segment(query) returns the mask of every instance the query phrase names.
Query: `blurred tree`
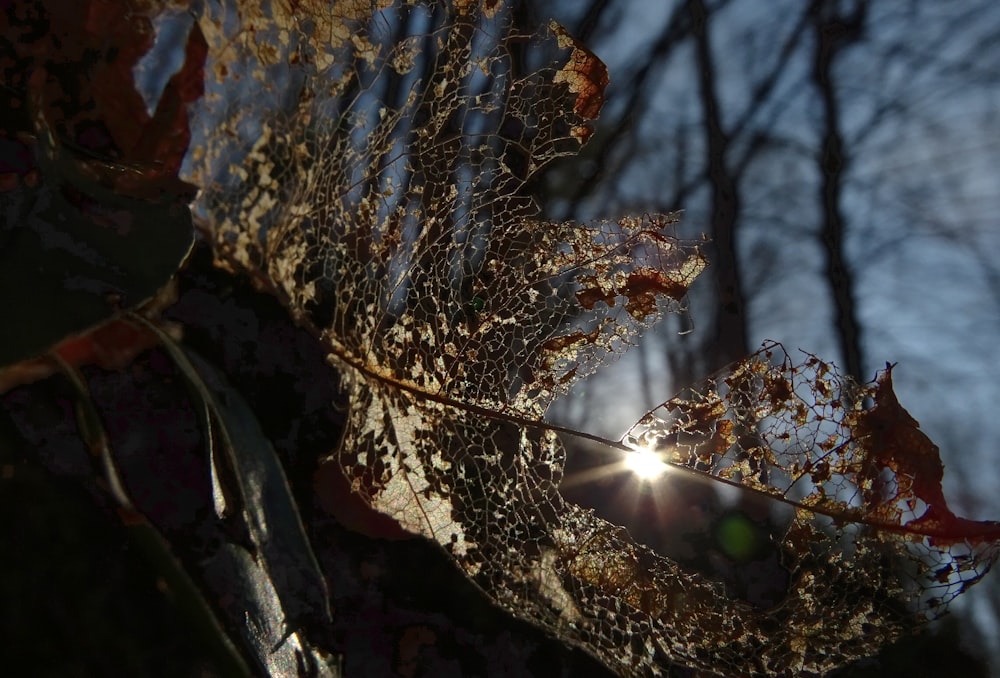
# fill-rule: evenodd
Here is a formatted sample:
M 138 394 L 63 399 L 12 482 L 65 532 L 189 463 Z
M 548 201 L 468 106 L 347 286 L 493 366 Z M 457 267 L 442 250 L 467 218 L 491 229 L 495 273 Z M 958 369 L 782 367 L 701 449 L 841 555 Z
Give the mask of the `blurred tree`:
M 845 252 L 846 221 L 843 204 L 843 184 L 849 161 L 841 124 L 841 91 L 834 78 L 834 67 L 838 54 L 863 38 L 868 7 L 868 2 L 858 2 L 849 10 L 842 9 L 837 1 L 815 0 L 809 8 L 814 46 L 812 81 L 822 104 L 821 141 L 820 153 L 816 157 L 820 179 L 819 186 L 820 224 L 819 235 L 826 261 L 825 272 L 834 306 L 834 324 L 846 372 L 860 381 L 864 381 L 861 329 L 856 306 L 856 286 Z
M 808 3 L 680 0 L 661 4 L 601 2 L 558 4 L 558 19 L 587 37 L 595 52 L 610 64 L 613 76 L 598 134 L 583 155 L 555 165 L 538 187 L 549 215 L 582 219 L 623 211 L 684 209 L 682 234 L 711 237 L 713 269 L 690 294 L 694 332 L 676 337 L 677 323 L 656 332 L 637 351 L 642 358 L 625 378 L 642 385 L 643 401 L 657 401 L 724 362 L 722 356 L 770 337 L 838 358 L 845 371 L 866 382 L 885 358 L 901 361 L 897 385 L 930 435 L 944 444 L 943 457 L 953 475 L 947 489 L 976 516 L 995 512 L 999 475 L 990 461 L 1000 426 L 986 404 L 997 400 L 1000 267 L 992 253 L 1000 246 L 997 131 L 1000 97 L 1000 11 L 994 3 L 976 0 L 950 4 L 872 0 L 815 0 Z M 619 409 L 618 421 L 601 421 L 602 430 L 615 431 L 635 415 L 636 405 L 603 399 L 597 383 L 557 411 L 569 422 L 595 421 L 592 412 Z M 995 594 L 970 597 L 968 605 L 990 642 L 1000 617 Z M 650 382 L 662 364 L 669 365 L 672 383 Z M 963 395 L 940 401 L 942 391 Z

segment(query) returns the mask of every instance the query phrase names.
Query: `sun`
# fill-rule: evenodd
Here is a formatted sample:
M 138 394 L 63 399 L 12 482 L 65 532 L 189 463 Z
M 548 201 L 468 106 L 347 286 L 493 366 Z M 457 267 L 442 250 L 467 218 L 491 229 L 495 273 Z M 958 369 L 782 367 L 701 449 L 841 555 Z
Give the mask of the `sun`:
M 648 482 L 655 480 L 669 469 L 659 453 L 649 448 L 636 448 L 626 453 L 624 459 L 625 467 L 639 479 Z
M 673 468 L 667 461 L 670 457 L 671 448 L 661 436 L 643 434 L 636 437 L 625 436 L 613 450 L 605 450 L 606 457 L 603 463 L 581 465 L 582 467 L 569 472 L 560 485 L 566 489 L 594 482 L 598 482 L 625 474 L 633 480 L 625 486 L 633 493 L 647 486 L 659 483 L 664 475 Z

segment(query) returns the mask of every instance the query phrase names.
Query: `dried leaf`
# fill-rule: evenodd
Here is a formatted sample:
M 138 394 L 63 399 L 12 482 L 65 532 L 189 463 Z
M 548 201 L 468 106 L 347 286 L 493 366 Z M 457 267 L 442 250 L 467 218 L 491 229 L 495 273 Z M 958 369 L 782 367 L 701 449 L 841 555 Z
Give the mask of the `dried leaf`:
M 659 675 L 675 664 L 726 675 L 821 673 L 870 652 L 896 636 L 929 607 L 918 578 L 899 580 L 885 546 L 903 544 L 917 570 L 924 556 L 939 558 L 931 567 L 942 603 L 980 576 L 996 554 L 993 545 L 908 532 L 877 511 L 875 477 L 859 459 L 896 459 L 896 452 L 866 453 L 859 425 L 882 432 L 902 419 L 891 411 L 867 418 L 830 368 L 817 361 L 814 400 L 799 398 L 800 372 L 774 368 L 760 355 L 740 364 L 704 390 L 663 403 L 613 446 L 648 438 L 672 443 L 671 462 L 725 483 L 743 485 L 789 508 L 781 539 L 789 591 L 781 604 L 762 610 L 729 595 L 723 583 L 691 571 L 631 540 L 622 529 L 564 501 L 558 491 L 565 455 L 553 428 L 542 420 L 552 400 L 626 350 L 664 311 L 679 310 L 686 289 L 707 264 L 695 245 L 670 237 L 670 217 L 650 215 L 586 225 L 541 222 L 523 186 L 547 161 L 579 149 L 602 102 L 607 71 L 557 24 L 544 35 L 524 36 L 512 28 L 509 9 L 497 3 L 457 1 L 361 7 L 349 2 L 323 14 L 325 41 L 279 9 L 249 4 L 241 16 L 202 16 L 214 82 L 203 104 L 195 180 L 205 188 L 200 205 L 220 262 L 271 288 L 328 349 L 351 400 L 342 447 L 334 453 L 353 492 L 406 528 L 438 542 L 482 589 L 502 606 L 592 653 L 623 675 Z M 915 592 L 920 603 L 908 612 L 903 598 Z
M 779 609 L 744 615 L 746 632 L 758 625 L 759 640 L 771 646 L 763 654 L 778 673 L 830 670 L 858 656 L 874 653 L 880 645 L 943 613 L 948 603 L 987 573 L 1000 555 L 1000 523 L 970 521 L 953 515 L 942 493 L 943 468 L 937 447 L 919 430 L 918 423 L 900 406 L 893 390 L 889 365 L 873 384 L 858 385 L 812 355 L 796 365 L 779 344 L 768 344 L 757 353 L 645 415 L 622 440 L 626 442 L 656 440 L 668 463 L 703 476 L 742 486 L 771 499 L 778 506 L 792 509 L 776 545 L 792 581 Z M 768 621 L 781 618 L 781 626 L 768 629 Z M 722 430 L 736 434 L 719 438 Z M 865 410 L 865 399 L 875 402 Z

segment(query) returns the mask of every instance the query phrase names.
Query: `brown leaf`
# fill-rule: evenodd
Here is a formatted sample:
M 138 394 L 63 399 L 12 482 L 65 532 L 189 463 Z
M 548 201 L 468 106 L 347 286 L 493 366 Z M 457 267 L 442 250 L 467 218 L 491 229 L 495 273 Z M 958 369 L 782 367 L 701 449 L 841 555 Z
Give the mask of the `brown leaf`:
M 873 485 L 885 492 L 884 483 L 879 483 L 879 474 L 885 469 L 891 471 L 895 486 L 888 499 L 883 498 L 876 511 L 883 510 L 892 502 L 892 506 L 926 507 L 921 514 L 902 523 L 906 530 L 918 535 L 924 534 L 931 535 L 936 546 L 942 547 L 968 540 L 975 543 L 1000 539 L 1000 523 L 970 521 L 954 515 L 948 506 L 943 493 L 944 466 L 940 458 L 939 448 L 919 429 L 919 424 L 899 403 L 892 386 L 892 366 L 887 364 L 885 371 L 880 374 L 874 392 L 875 403 L 872 408 L 861 413 L 856 418 L 855 433 L 865 456 L 866 470 Z
M 604 103 L 606 86 L 610 83 L 606 66 L 589 50 L 581 44 L 556 22 L 550 22 L 549 27 L 550 31 L 557 36 L 560 48 L 571 48 L 571 54 L 566 64 L 556 75 L 554 82 L 559 83 L 563 82 L 568 84 L 570 92 L 578 95 L 574 103 L 574 111 L 585 120 L 592 120 L 596 119 Z M 581 144 L 586 142 L 592 134 L 592 128 L 587 125 L 578 125 L 573 128 L 573 135 L 580 140 Z
M 79 3 L 44 2 L 38 21 L 48 22 L 50 29 L 33 34 L 33 40 L 17 45 L 25 73 L 25 98 L 34 109 L 36 135 L 53 138 L 45 141 L 50 153 L 69 153 L 79 172 L 123 195 L 155 200 L 165 195 L 190 197 L 193 189 L 176 178 L 191 139 L 187 121 L 187 105 L 201 98 L 206 44 L 197 25 L 188 36 L 183 67 L 169 81 L 151 118 L 134 83 L 133 68 L 154 43 L 151 18 L 158 9 L 136 0 L 91 0 Z
M 669 217 L 649 215 L 583 225 L 540 222 L 524 185 L 547 162 L 578 149 L 603 101 L 607 70 L 558 25 L 528 39 L 492 4 L 457 0 L 439 5 L 395 5 L 376 23 L 356 5 L 324 15 L 324 41 L 265 3 L 251 3 L 240 27 L 201 18 L 210 47 L 209 69 L 236 99 L 204 114 L 206 144 L 196 169 L 218 258 L 269 286 L 324 344 L 351 400 L 343 446 L 332 453 L 352 491 L 403 528 L 435 541 L 498 604 L 597 656 L 622 675 L 660 675 L 674 664 L 721 675 L 817 675 L 869 653 L 911 628 L 983 575 L 998 553 L 995 543 L 941 545 L 930 533 L 915 534 L 897 521 L 869 461 L 896 453 L 865 454 L 871 435 L 857 430 L 866 388 L 852 386 L 819 360 L 796 366 L 776 344 L 650 412 L 612 447 L 623 453 L 640 441 L 660 441 L 677 468 L 760 495 L 781 520 L 771 535 L 784 598 L 771 605 L 753 605 L 730 594 L 724 582 L 652 552 L 615 526 L 565 501 L 559 492 L 564 453 L 554 428 L 543 420 L 552 400 L 623 353 L 664 311 L 681 309 L 680 300 L 706 263 L 697 246 L 671 237 Z M 236 76 L 264 84 L 276 79 L 290 63 L 303 86 L 241 99 Z M 371 26 L 402 25 L 410 15 L 425 19 L 427 34 L 403 37 Z M 270 39 L 259 25 L 288 27 L 295 39 Z M 890 566 L 895 557 L 906 559 L 917 584 Z M 376 95 L 389 90 L 403 93 L 391 102 Z M 521 72 L 524 63 L 542 64 L 536 72 Z M 876 414 L 866 426 L 887 428 Z

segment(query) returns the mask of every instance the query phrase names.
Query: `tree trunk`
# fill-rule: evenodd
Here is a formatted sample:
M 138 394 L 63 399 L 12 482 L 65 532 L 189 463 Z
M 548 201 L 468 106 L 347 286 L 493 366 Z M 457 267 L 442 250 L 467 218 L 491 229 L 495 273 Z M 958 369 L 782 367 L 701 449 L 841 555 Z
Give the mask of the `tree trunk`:
M 820 177 L 819 195 L 821 214 L 819 237 L 823 245 L 826 259 L 825 271 L 834 304 L 834 322 L 845 371 L 859 381 L 865 381 L 860 322 L 857 310 L 856 282 L 846 258 L 844 247 L 846 224 L 842 208 L 843 184 L 849 161 L 841 127 L 837 88 L 833 75 L 834 62 L 841 51 L 862 37 L 867 6 L 865 1 L 858 2 L 849 13 L 841 13 L 838 0 L 815 0 L 811 9 L 814 30 L 815 50 L 812 74 L 813 82 L 820 96 L 823 113 L 821 136 L 821 151 L 818 158 Z
M 712 273 L 719 297 L 711 327 L 702 350 L 706 371 L 712 372 L 748 354 L 748 344 L 745 300 L 740 275 L 740 264 L 737 251 L 737 234 L 739 207 L 739 193 L 735 176 L 727 165 L 731 137 L 724 131 L 716 85 L 715 66 L 708 31 L 708 11 L 703 0 L 690 0 L 688 7 L 699 75 L 699 94 L 702 101 L 707 153 L 706 175 L 711 187 L 710 211 L 712 242 L 708 247 Z

